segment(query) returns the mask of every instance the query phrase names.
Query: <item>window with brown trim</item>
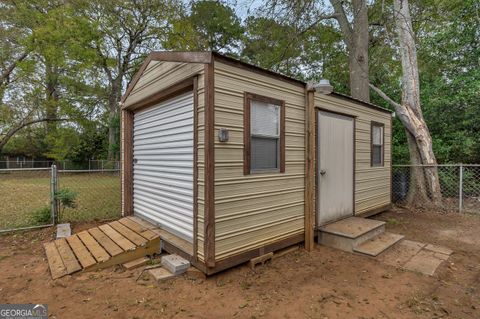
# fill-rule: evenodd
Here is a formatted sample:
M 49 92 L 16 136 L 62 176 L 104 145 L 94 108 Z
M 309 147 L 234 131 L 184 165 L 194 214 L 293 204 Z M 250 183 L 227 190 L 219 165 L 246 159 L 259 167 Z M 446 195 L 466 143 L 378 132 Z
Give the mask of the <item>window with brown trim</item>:
M 384 166 L 384 124 L 375 122 L 372 122 L 371 127 L 371 166 Z
M 267 172 L 285 172 L 285 135 L 284 130 L 285 124 L 284 105 L 284 101 L 255 94 L 249 93 L 245 93 L 244 118 L 245 127 L 244 134 L 244 174 Z

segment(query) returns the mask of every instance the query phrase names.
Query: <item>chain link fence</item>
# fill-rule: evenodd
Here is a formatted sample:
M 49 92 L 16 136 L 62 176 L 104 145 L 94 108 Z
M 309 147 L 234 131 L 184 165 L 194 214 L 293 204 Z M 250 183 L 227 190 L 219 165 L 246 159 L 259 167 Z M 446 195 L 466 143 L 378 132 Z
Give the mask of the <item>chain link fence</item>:
M 92 160 L 77 162 L 67 160 L 63 161 L 45 160 L 10 159 L 6 160 L 4 159 L 0 159 L 0 169 L 7 169 L 30 168 L 51 168 L 52 165 L 56 165 L 58 169 L 67 170 L 95 170 L 116 169 L 120 169 L 120 161 L 98 160 Z
M 120 217 L 121 213 L 120 169 L 116 168 L 109 169 L 65 170 L 53 165 L 49 168 L 0 169 L 0 232 L 23 229 L 50 226 L 57 222 L 69 222 L 112 219 Z
M 447 164 L 436 166 L 439 175 L 442 198 L 442 209 L 453 211 L 472 213 L 480 213 L 480 164 Z M 394 203 L 398 205 L 406 205 L 407 203 L 412 182 L 411 177 L 415 170 L 424 170 L 433 166 L 409 165 L 393 165 L 392 170 L 392 198 Z
M 51 211 L 52 205 L 51 199 L 52 195 L 51 180 L 51 169 L 47 168 L 37 168 L 35 169 L 0 169 L 0 230 L 4 230 L 52 225 L 54 221 Z

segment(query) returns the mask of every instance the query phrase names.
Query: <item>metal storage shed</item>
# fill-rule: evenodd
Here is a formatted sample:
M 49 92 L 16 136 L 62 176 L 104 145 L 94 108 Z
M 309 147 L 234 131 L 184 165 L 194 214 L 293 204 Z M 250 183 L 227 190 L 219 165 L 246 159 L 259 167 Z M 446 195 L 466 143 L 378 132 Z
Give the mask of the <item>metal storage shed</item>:
M 207 274 L 215 273 L 265 253 L 305 241 L 306 249 L 311 249 L 316 229 L 322 225 L 352 215 L 366 216 L 388 209 L 391 202 L 391 111 L 337 93 L 320 94 L 303 82 L 212 52 L 153 52 L 148 56 L 122 98 L 122 211 L 124 215 L 134 215 L 158 225 L 170 234 L 170 240 L 164 243 L 165 249 L 182 255 Z

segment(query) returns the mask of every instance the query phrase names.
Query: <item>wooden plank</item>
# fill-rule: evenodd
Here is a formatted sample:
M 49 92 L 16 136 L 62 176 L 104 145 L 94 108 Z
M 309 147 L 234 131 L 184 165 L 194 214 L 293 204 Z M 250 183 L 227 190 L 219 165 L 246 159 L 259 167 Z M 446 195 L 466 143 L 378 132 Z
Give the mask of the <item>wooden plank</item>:
M 67 242 L 65 238 L 60 238 L 62 239 L 59 239 L 54 242 L 66 268 L 68 274 L 70 274 L 81 270 L 82 268 L 78 261 L 77 260 L 73 252 Z
M 123 218 L 119 220 L 120 223 L 132 230 L 143 237 L 149 240 L 154 238 L 158 236 L 157 234 L 141 225 L 135 222 L 128 218 Z
M 146 244 L 147 240 L 138 234 L 123 225 L 117 221 L 116 221 L 109 223 L 109 225 L 129 240 L 138 246 L 142 246 Z
M 124 269 L 129 270 L 137 268 L 147 264 L 150 260 L 150 258 L 146 257 L 140 257 L 142 258 L 135 259 L 131 261 L 127 262 L 122 265 Z
M 110 257 L 110 256 L 98 243 L 87 231 L 83 231 L 77 234 L 78 236 L 87 248 L 97 261 L 98 262 L 103 262 L 107 261 Z
M 146 221 L 136 216 L 129 216 L 127 218 L 141 225 L 147 229 L 151 230 L 159 228 L 157 226 Z
M 195 75 L 193 85 L 193 97 L 194 101 L 193 110 L 194 114 L 193 125 L 193 154 L 194 158 L 193 173 L 193 245 L 194 259 L 198 260 L 198 200 L 198 135 L 198 116 L 199 118 L 198 111 L 199 98 L 198 89 L 198 76 Z
M 123 199 L 122 204 L 122 213 L 125 215 L 133 215 L 133 119 L 134 117 L 133 112 L 126 110 L 122 110 L 121 114 L 123 118 L 122 125 L 122 129 L 123 139 L 121 145 L 122 149 L 121 150 L 123 157 L 123 163 L 121 172 L 122 186 L 123 187 L 122 194 Z
M 295 245 L 275 252 L 272 258 L 273 259 L 279 258 L 284 256 L 288 254 L 296 251 L 299 250 L 299 246 L 297 245 Z
M 57 249 L 56 245 L 52 242 L 49 242 L 44 244 L 44 246 L 49 266 L 52 278 L 52 279 L 56 279 L 66 275 L 67 274 L 67 270 Z
M 114 265 L 121 264 L 143 257 L 148 255 L 152 255 L 160 252 L 160 237 L 156 237 L 158 238 L 148 241 L 146 245 L 140 247 L 136 247 L 134 250 L 126 251 L 116 256 L 111 258 L 107 261 L 103 263 L 99 263 L 91 267 L 89 270 L 95 270 L 100 269 L 107 268 Z
M 306 134 L 305 145 L 306 149 L 305 168 L 306 173 L 305 184 L 305 198 L 304 225 L 305 231 L 304 235 L 305 239 L 305 249 L 310 252 L 314 249 L 315 205 L 315 161 L 316 137 L 315 125 L 316 117 L 314 101 L 314 91 L 311 89 L 306 89 L 306 106 L 307 110 L 306 115 Z
M 214 60 L 209 64 L 205 64 L 204 75 L 204 96 L 205 100 L 204 109 L 204 166 L 204 217 L 204 257 L 207 267 L 215 267 L 215 178 L 215 159 L 214 155 L 215 149 L 215 110 L 214 97 L 215 93 L 214 74 Z
M 99 226 L 99 227 L 109 238 L 125 251 L 129 251 L 135 249 L 136 246 L 126 238 L 119 233 L 110 226 L 107 224 Z
M 161 240 L 165 241 L 169 243 L 188 254 L 188 255 L 193 256 L 193 244 L 181 238 L 170 233 L 165 230 L 159 229 L 154 229 L 156 230 L 151 230 L 155 232 L 160 236 Z
M 102 232 L 99 228 L 95 227 L 96 228 L 89 229 L 88 231 L 95 239 L 111 256 L 115 256 L 123 252 L 123 249 L 121 248 L 110 239 L 106 234 Z
M 88 250 L 83 244 L 76 234 L 72 236 L 65 238 L 73 251 L 82 267 L 85 268 L 89 267 L 95 264 L 96 262 Z

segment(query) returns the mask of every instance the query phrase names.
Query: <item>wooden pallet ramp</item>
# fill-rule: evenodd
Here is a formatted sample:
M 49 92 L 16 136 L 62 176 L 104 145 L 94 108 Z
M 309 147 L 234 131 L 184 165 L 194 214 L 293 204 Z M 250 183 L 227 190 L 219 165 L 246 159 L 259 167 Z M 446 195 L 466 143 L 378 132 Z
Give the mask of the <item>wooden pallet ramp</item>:
M 44 246 L 52 278 L 55 279 L 83 270 L 87 271 L 100 269 L 127 262 L 160 252 L 160 234 L 155 226 L 143 220 L 136 218 L 127 217 L 113 222 L 89 229 L 65 238 L 63 238 L 44 244 Z

